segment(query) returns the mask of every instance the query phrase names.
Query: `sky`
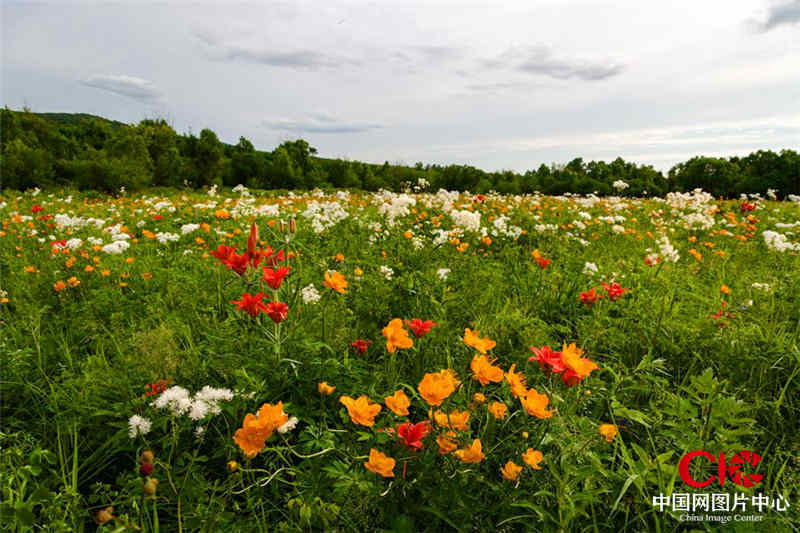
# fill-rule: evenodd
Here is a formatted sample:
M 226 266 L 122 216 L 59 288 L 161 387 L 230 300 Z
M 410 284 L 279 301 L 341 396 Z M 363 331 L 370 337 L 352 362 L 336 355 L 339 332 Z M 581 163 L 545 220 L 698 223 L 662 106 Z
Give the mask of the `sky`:
M 800 0 L 673 0 L 669 2 L 571 0 L 347 2 L 336 0 L 283 3 L 96 1 L 17 2 L 2 0 L 2 104 L 16 110 L 26 106 L 37 112 L 83 112 L 134 124 L 144 118 L 165 118 L 181 133 L 211 128 L 225 142 L 234 143 L 243 135 L 261 150 L 271 150 L 283 141 L 303 137 L 324 156 L 381 163 L 469 164 L 487 170 L 525 170 L 582 157 L 587 160 L 612 160 L 618 156 L 663 170 L 696 155 L 730 156 L 762 149 L 800 149 Z

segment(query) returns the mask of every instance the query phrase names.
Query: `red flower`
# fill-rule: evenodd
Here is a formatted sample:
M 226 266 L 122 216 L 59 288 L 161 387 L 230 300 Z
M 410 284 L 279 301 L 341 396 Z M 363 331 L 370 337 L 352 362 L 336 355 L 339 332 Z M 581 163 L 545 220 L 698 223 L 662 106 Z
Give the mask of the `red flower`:
M 40 212 L 44 210 L 42 206 L 38 204 L 34 204 L 31 208 L 32 215 L 33 214 Z
M 740 210 L 742 213 L 751 211 L 755 210 L 755 209 L 757 205 L 756 203 L 747 203 L 745 202 L 740 204 Z
M 253 317 L 255 317 L 261 312 L 266 312 L 267 308 L 261 300 L 265 296 L 261 292 L 253 296 L 248 293 L 243 294 L 240 301 L 234 300 L 230 302 L 237 305 L 237 309 L 244 310 Z
M 256 253 L 256 245 L 258 241 L 258 227 L 254 221 L 251 225 L 249 237 L 247 243 L 247 254 L 252 257 L 254 257 Z
M 275 267 L 279 263 L 284 262 L 285 260 L 284 250 L 280 250 L 276 252 L 269 246 L 267 246 L 266 249 L 260 251 L 259 259 L 263 258 L 266 264 L 271 267 Z
M 354 348 L 362 355 L 364 355 L 369 347 L 372 343 L 372 341 L 366 340 L 359 338 L 351 343 L 349 346 Z
M 144 395 L 146 397 L 152 396 L 160 394 L 166 390 L 170 382 L 166 380 L 162 379 L 154 383 L 146 385 L 145 389 L 146 391 Z
M 276 324 L 281 322 L 287 318 L 289 309 L 286 303 L 280 302 L 274 302 L 274 301 L 267 304 L 265 311 L 268 315 Z
M 541 257 L 536 257 L 535 260 L 540 268 L 541 269 L 545 269 L 548 267 L 552 260 L 550 259 L 545 258 Z
M 631 289 L 622 288 L 620 284 L 616 282 L 614 282 L 610 285 L 603 283 L 603 287 L 606 289 L 609 300 L 614 301 L 619 298 L 623 295 L 623 293 L 627 292 Z
M 562 352 L 555 352 L 548 346 L 544 346 L 540 348 L 530 347 L 530 350 L 537 355 L 529 357 L 529 362 L 536 361 L 544 372 L 548 375 L 551 371 L 560 374 L 567 369 L 562 359 Z
M 66 240 L 59 240 L 55 241 L 52 241 L 51 243 L 51 247 L 53 247 L 64 248 L 66 245 Z
M 415 318 L 411 320 L 406 320 L 405 323 L 415 336 L 417 338 L 421 338 L 430 332 L 430 328 L 434 327 L 439 325 L 431 320 L 422 321 L 421 319 Z
M 580 383 L 583 378 L 578 375 L 574 370 L 570 369 L 566 369 L 566 370 L 561 376 L 562 381 L 566 386 L 571 387 L 576 385 Z
M 593 287 L 591 290 L 581 292 L 579 297 L 580 301 L 586 305 L 590 309 L 597 300 L 602 298 L 602 294 L 597 293 Z
M 250 262 L 250 258 L 247 253 L 240 255 L 235 254 L 237 253 L 232 253 L 225 262 L 226 268 L 231 269 L 239 275 L 243 275 L 246 271 Z
M 274 270 L 269 267 L 263 267 L 263 275 L 262 279 L 268 286 L 274 290 L 278 290 L 280 287 L 285 277 L 289 274 L 291 267 L 281 267 Z
M 154 469 L 154 465 L 151 463 L 144 462 L 140 464 L 139 472 L 142 476 L 146 477 L 151 475 Z
M 161 215 L 153 215 L 153 217 L 152 217 L 154 221 L 159 221 L 163 219 L 163 216 Z
M 485 195 L 481 194 L 474 195 L 473 202 L 477 202 L 484 203 L 486 199 Z
M 408 421 L 397 427 L 397 435 L 402 439 L 404 444 L 409 448 L 413 450 L 419 450 L 423 448 L 422 439 L 430 433 L 430 423 L 427 421 L 423 421 L 413 425 Z
M 210 252 L 212 256 L 213 256 L 225 264 L 231 256 L 235 254 L 235 248 L 230 247 L 225 245 L 221 245 L 215 250 Z

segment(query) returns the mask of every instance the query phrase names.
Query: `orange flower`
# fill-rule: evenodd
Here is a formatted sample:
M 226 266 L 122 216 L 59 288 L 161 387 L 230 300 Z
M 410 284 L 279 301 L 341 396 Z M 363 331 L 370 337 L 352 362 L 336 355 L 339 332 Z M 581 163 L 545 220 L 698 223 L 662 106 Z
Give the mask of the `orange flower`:
M 541 451 L 535 450 L 529 447 L 526 452 L 522 454 L 522 458 L 524 462 L 534 470 L 541 470 L 541 466 L 538 465 L 543 460 L 543 455 Z
M 723 284 L 720 288 L 720 292 L 726 295 L 729 295 L 731 291 L 731 290 L 728 286 Z
M 520 400 L 523 406 L 529 415 L 542 419 L 548 418 L 552 417 L 553 412 L 546 410 L 549 403 L 549 400 L 547 396 L 543 394 L 539 394 L 535 389 L 529 389 L 524 396 L 520 396 Z
M 100 272 L 102 276 L 109 276 L 110 274 L 110 270 L 108 269 L 104 269 Z
M 66 288 L 66 284 L 64 281 L 60 280 L 53 285 L 53 287 L 56 292 L 60 292 Z
M 356 400 L 346 395 L 340 398 L 340 402 L 346 407 L 353 423 L 370 427 L 374 426 L 374 419 L 382 409 L 381 405 L 370 401 L 367 396 L 363 395 Z
M 491 360 L 485 355 L 476 355 L 473 358 L 471 364 L 471 368 L 473 372 L 473 379 L 477 380 L 484 386 L 491 382 L 500 382 L 503 378 L 503 372 L 501 368 L 491 365 L 495 360 Z
M 455 455 L 464 463 L 480 463 L 485 457 L 482 451 L 482 445 L 480 439 L 475 439 L 469 447 L 455 451 Z
M 423 399 L 429 404 L 438 406 L 455 391 L 456 386 L 460 383 L 451 370 L 446 369 L 436 373 L 427 373 L 418 385 L 418 390 Z
M 456 430 L 465 431 L 469 429 L 467 424 L 471 414 L 467 411 L 462 411 L 454 410 L 449 414 L 437 410 L 434 414 L 429 412 L 429 416 L 434 419 L 439 426 Z
M 397 318 L 390 321 L 388 325 L 381 331 L 386 338 L 386 348 L 389 353 L 394 353 L 397 348 L 405 349 L 413 347 L 413 341 L 409 336 L 407 331 L 403 327 L 403 323 L 402 319 Z
M 445 433 L 441 434 L 437 437 L 436 441 L 439 447 L 439 453 L 443 455 L 451 452 L 457 449 L 458 447 L 457 443 L 453 440 L 456 436 L 456 432 L 448 431 Z
M 565 342 L 562 349 L 562 360 L 567 367 L 575 372 L 576 375 L 581 379 L 588 377 L 591 372 L 599 368 L 599 366 L 589 359 L 580 357 L 583 353 L 581 349 L 577 348 L 575 343 L 568 345 Z
M 228 210 L 224 209 L 217 209 L 214 214 L 217 218 L 224 219 L 230 218 L 230 214 Z
M 501 470 L 500 470 L 503 478 L 508 481 L 516 481 L 518 478 L 522 469 L 522 467 L 509 460 Z
M 347 292 L 348 283 L 342 274 L 334 271 L 335 272 L 325 272 L 324 277 L 324 285 L 329 288 L 339 293 L 343 294 Z
M 478 404 L 482 404 L 486 402 L 486 398 L 484 394 L 480 393 L 475 393 L 473 396 L 473 401 Z
M 506 381 L 509 383 L 512 395 L 516 398 L 524 395 L 527 391 L 525 376 L 522 372 L 518 373 L 515 373 L 515 364 L 512 364 L 505 376 Z
M 496 342 L 487 337 L 483 338 L 479 338 L 480 330 L 473 331 L 466 327 L 463 339 L 464 344 L 474 348 L 479 352 L 484 355 L 486 354 L 487 350 L 490 350 L 496 346 Z
M 392 458 L 387 456 L 375 449 L 371 449 L 368 462 L 364 463 L 365 467 L 372 472 L 380 475 L 384 477 L 394 477 L 393 469 L 396 463 L 396 461 Z
M 405 416 L 409 415 L 408 408 L 410 405 L 410 400 L 402 390 L 397 390 L 393 395 L 387 396 L 384 400 L 385 405 L 396 414 L 400 416 Z
M 73 288 L 77 287 L 81 283 L 75 276 L 71 276 L 73 277 L 68 278 L 67 282 L 70 287 Z
M 329 395 L 333 393 L 337 387 L 329 385 L 327 382 L 323 381 L 323 382 L 318 383 L 318 392 L 323 395 Z
M 488 407 L 489 412 L 493 415 L 494 418 L 499 420 L 504 419 L 507 413 L 507 407 L 504 403 L 498 402 L 492 402 Z
M 605 438 L 607 442 L 612 442 L 618 432 L 617 426 L 612 424 L 601 424 L 598 428 L 601 435 Z
M 284 424 L 288 421 L 288 416 L 283 411 L 283 407 L 282 402 L 278 402 L 278 404 L 274 405 L 266 403 L 262 405 L 258 412 L 257 416 L 249 413 L 245 417 L 242 428 L 238 429 L 235 434 L 234 440 L 248 457 L 253 457 L 264 448 L 266 439 L 270 437 L 276 429 Z
M 334 258 L 337 262 L 344 262 L 345 258 L 343 254 L 339 253 L 335 255 Z
M 37 269 L 33 266 L 26 266 L 24 269 L 25 273 L 36 273 L 37 271 Z

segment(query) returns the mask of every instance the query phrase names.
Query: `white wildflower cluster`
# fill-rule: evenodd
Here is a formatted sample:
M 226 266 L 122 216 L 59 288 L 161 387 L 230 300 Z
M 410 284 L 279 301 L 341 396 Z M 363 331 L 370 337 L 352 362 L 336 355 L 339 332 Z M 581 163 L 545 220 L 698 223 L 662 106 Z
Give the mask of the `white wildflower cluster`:
M 776 222 L 775 227 L 779 229 L 785 229 L 800 228 L 800 221 L 797 221 L 793 223 L 777 223 Z
M 322 298 L 319 292 L 313 284 L 310 284 L 301 290 L 301 298 L 305 304 L 316 303 Z
M 701 210 L 714 200 L 712 195 L 698 188 L 689 193 L 671 192 L 666 195 L 665 200 L 667 204 L 674 208 L 680 209 L 687 208 L 695 210 Z
M 385 265 L 382 265 L 379 269 L 381 274 L 383 275 L 385 279 L 390 280 L 392 279 L 394 272 L 392 268 Z
M 538 233 L 543 233 L 549 231 L 556 231 L 558 230 L 558 226 L 554 224 L 538 224 L 534 226 L 534 228 Z
M 156 238 L 161 244 L 165 244 L 169 242 L 174 242 L 179 240 L 180 236 L 174 233 L 164 232 L 159 232 L 156 234 Z
M 70 249 L 70 250 L 74 250 L 78 249 L 82 246 L 83 242 L 80 238 L 72 238 L 66 241 L 66 247 Z
M 783 252 L 786 251 L 800 251 L 800 243 L 793 243 L 789 241 L 786 235 L 769 230 L 763 232 L 763 237 L 768 248 L 773 251 Z
M 599 270 L 596 264 L 592 262 L 586 262 L 583 269 L 583 274 L 591 277 L 598 273 Z
M 451 272 L 451 269 L 447 268 L 441 268 L 436 271 L 438 277 L 442 280 L 446 280 Z
M 769 188 L 766 193 L 767 197 L 771 200 L 777 200 L 777 194 L 776 196 L 777 190 L 775 189 Z
M 788 194 L 790 195 L 787 195 L 786 199 L 791 202 L 800 204 L 800 195 Z
M 128 424 L 129 428 L 129 434 L 130 438 L 134 438 L 140 435 L 145 435 L 149 433 L 151 429 L 152 425 L 151 421 L 149 419 L 142 417 L 138 415 L 134 415 L 129 418 Z
M 625 230 L 624 226 L 618 224 L 614 224 L 611 229 L 613 233 L 620 234 L 625 233 L 626 230 Z
M 123 239 L 115 240 L 108 244 L 105 245 L 100 249 L 105 253 L 114 255 L 122 253 L 130 247 L 130 243 Z
M 754 289 L 764 292 L 769 292 L 771 291 L 771 287 L 770 285 L 766 283 L 755 282 L 750 286 Z
M 629 184 L 621 180 L 617 180 L 612 183 L 612 187 L 618 191 L 622 191 L 628 188 L 629 188 Z
M 209 415 L 217 415 L 220 411 L 218 403 L 222 401 L 229 401 L 233 399 L 233 392 L 228 389 L 221 389 L 205 386 L 192 397 L 187 389 L 179 386 L 174 386 L 162 392 L 159 396 L 151 405 L 156 408 L 169 410 L 175 416 L 181 416 L 186 415 L 193 420 L 198 421 Z
M 480 220 L 481 216 L 480 212 L 471 212 L 467 210 L 453 210 L 449 213 L 454 223 L 458 227 L 466 231 L 480 232 Z
M 388 226 L 393 226 L 396 219 L 410 214 L 410 208 L 416 205 L 416 198 L 407 194 L 396 194 L 385 191 L 381 191 L 373 197 L 379 202 L 378 208 L 378 212 L 386 217 Z
M 417 192 L 421 192 L 428 188 L 430 186 L 430 182 L 424 178 L 419 178 L 417 181 L 416 185 L 414 187 L 414 191 Z
M 105 220 L 94 218 L 70 217 L 68 214 L 56 214 L 53 218 L 55 225 L 62 228 L 80 229 L 88 225 L 92 225 L 99 229 L 105 225 Z M 22 220 L 25 221 L 26 217 L 23 217 Z M 32 217 L 27 217 L 28 221 Z
M 519 238 L 522 234 L 522 228 L 508 224 L 509 217 L 505 216 L 499 216 L 493 222 L 494 228 L 491 233 L 494 236 L 501 235 L 515 239 Z
M 707 213 L 699 212 L 693 212 L 684 216 L 682 219 L 686 228 L 690 230 L 694 229 L 705 230 L 711 229 L 714 225 L 715 221 L 713 216 Z
M 667 236 L 665 234 L 656 241 L 659 247 L 660 254 L 664 261 L 675 263 L 677 263 L 680 257 L 679 253 L 670 242 Z
M 311 225 L 314 232 L 319 234 L 332 227 L 349 216 L 347 212 L 339 203 L 334 201 L 326 202 L 321 202 L 313 201 L 308 204 L 306 209 L 300 215 L 311 220 Z
M 214 184 L 216 185 L 211 186 L 207 192 L 208 197 L 216 197 L 218 193 L 218 185 Z
M 156 203 L 152 205 L 153 209 L 157 211 L 165 211 L 172 212 L 176 211 L 176 209 L 170 200 L 161 200 Z
M 231 192 L 238 193 L 242 196 L 248 196 L 250 195 L 249 191 L 246 186 L 245 187 L 243 184 L 239 184 L 233 188 Z
M 190 223 L 189 224 L 185 224 L 181 226 L 180 230 L 182 235 L 190 234 L 200 228 L 200 224 Z

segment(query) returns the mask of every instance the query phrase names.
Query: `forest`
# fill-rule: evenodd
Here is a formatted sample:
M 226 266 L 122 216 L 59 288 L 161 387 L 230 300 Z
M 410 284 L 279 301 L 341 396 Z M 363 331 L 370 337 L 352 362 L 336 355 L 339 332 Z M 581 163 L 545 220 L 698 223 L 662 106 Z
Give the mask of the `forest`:
M 764 194 L 771 190 L 780 198 L 800 194 L 800 154 L 793 150 L 760 150 L 743 157 L 717 157 L 697 156 L 672 167 L 666 174 L 649 166 L 623 160 L 586 162 L 580 156 L 565 164 L 544 164 L 523 173 L 509 171 L 489 172 L 467 165 L 443 165 L 418 163 L 413 166 L 389 163 L 377 164 L 319 157 L 316 149 L 303 139 L 284 142 L 270 152 L 258 151 L 250 140 L 241 137 L 236 145 L 223 143 L 211 129 L 202 129 L 198 135 L 178 133 L 165 119 L 144 119 L 134 126 L 86 114 L 42 113 L 4 108 L 0 113 L 0 186 L 6 189 L 63 186 L 106 192 L 141 189 L 154 186 L 202 188 L 215 185 L 232 186 L 243 184 L 251 188 L 281 190 L 305 190 L 317 188 L 343 188 L 376 191 L 382 189 L 401 191 L 423 179 L 433 188 L 480 193 L 492 191 L 508 194 L 542 193 L 555 196 L 563 193 L 634 196 L 660 196 L 673 191 L 685 192 L 700 188 L 722 198 L 732 198 L 744 193 Z M 615 186 L 621 180 L 627 187 Z

